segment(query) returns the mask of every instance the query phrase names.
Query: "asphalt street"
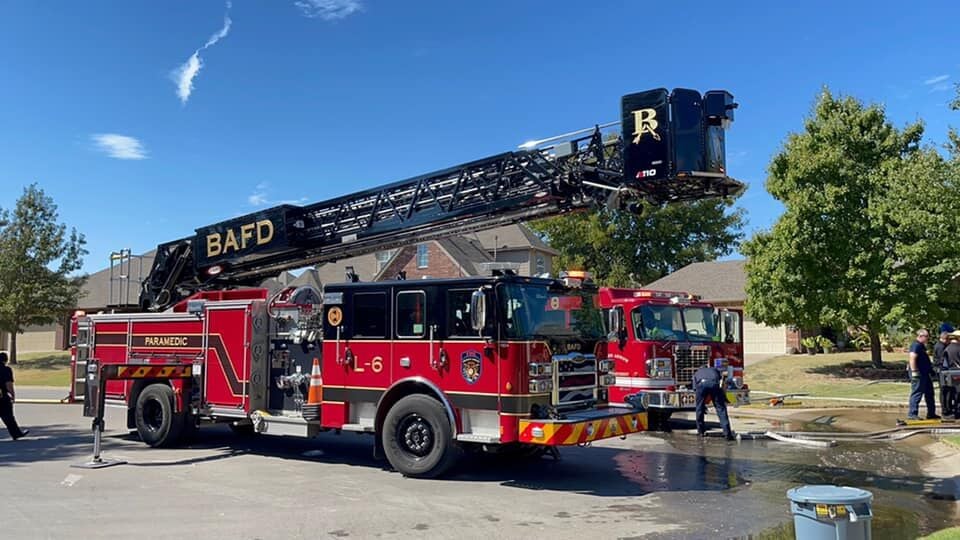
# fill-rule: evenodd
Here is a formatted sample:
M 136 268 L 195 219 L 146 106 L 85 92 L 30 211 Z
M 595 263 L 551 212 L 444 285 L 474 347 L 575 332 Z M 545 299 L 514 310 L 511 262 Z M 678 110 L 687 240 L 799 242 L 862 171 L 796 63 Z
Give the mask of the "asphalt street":
M 718 439 L 699 440 L 681 431 L 611 440 L 586 448 L 564 448 L 560 459 L 514 460 L 484 456 L 465 459 L 447 480 L 408 480 L 372 458 L 372 437 L 354 434 L 325 434 L 315 440 L 287 439 L 266 436 L 238 437 L 223 426 L 205 427 L 186 449 L 149 449 L 124 428 L 121 410 L 109 410 L 103 457 L 127 460 L 127 464 L 95 471 L 69 467 L 90 458 L 92 437 L 79 405 L 17 404 L 17 415 L 32 436 L 14 443 L 0 430 L 0 482 L 4 495 L 0 510 L 0 538 L 139 538 L 269 539 L 312 538 L 738 538 L 783 526 L 791 521 L 784 491 L 803 483 L 833 482 L 876 487 L 877 505 L 925 513 L 930 521 L 920 526 L 931 529 L 952 518 L 955 503 L 930 501 L 925 495 L 938 480 L 917 473 L 914 456 L 868 449 L 825 452 L 755 441 L 731 443 Z M 879 459 L 894 464 L 888 471 L 869 470 Z M 764 428 L 741 422 L 738 429 Z

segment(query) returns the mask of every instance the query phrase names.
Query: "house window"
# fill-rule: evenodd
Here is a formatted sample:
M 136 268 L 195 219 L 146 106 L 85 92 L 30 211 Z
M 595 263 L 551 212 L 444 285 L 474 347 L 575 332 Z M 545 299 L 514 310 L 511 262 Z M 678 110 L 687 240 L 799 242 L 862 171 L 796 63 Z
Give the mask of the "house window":
M 544 274 L 546 271 L 545 259 L 543 255 L 537 254 L 535 260 L 535 274 L 537 275 Z
M 419 244 L 417 247 L 417 268 L 427 268 L 429 260 L 428 253 L 428 244 Z
M 387 250 L 383 251 L 378 251 L 375 255 L 377 263 L 377 273 L 381 272 L 384 268 L 390 261 L 394 254 L 396 250 Z

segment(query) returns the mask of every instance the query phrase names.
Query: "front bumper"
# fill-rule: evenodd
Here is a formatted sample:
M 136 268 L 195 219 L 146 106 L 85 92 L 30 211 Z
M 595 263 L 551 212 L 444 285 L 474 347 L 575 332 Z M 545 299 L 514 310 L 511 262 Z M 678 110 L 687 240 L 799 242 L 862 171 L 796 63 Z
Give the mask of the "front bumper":
M 519 440 L 524 443 L 553 446 L 558 446 L 582 444 L 594 441 L 647 430 L 647 413 L 624 407 L 607 407 L 605 408 L 569 413 L 562 419 L 521 419 L 519 423 L 520 434 Z
M 648 408 L 655 409 L 681 410 L 695 410 L 695 392 L 692 390 L 679 390 L 677 391 L 653 391 L 644 393 L 645 404 Z M 727 399 L 729 404 L 735 407 L 750 404 L 749 389 L 726 390 Z

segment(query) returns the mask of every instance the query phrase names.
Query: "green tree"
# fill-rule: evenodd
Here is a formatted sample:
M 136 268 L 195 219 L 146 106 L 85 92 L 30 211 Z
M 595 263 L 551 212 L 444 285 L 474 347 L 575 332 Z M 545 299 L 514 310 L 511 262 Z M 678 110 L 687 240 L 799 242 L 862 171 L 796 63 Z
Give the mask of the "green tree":
M 953 241 L 959 224 L 955 205 L 960 193 L 940 153 L 920 145 L 924 127 L 918 122 L 898 129 L 889 122 L 880 105 L 865 105 L 852 97 L 836 97 L 824 89 L 801 133 L 790 134 L 783 148 L 771 161 L 766 188 L 786 209 L 770 231 L 759 233 L 742 245 L 747 258 L 747 312 L 758 321 L 769 324 L 856 326 L 870 334 L 873 364 L 881 366 L 880 334 L 891 325 L 913 327 L 925 321 L 943 320 L 945 309 L 957 296 L 952 280 L 960 268 L 960 252 Z
M 948 137 L 949 141 L 947 145 L 952 154 L 954 163 L 958 166 L 960 166 L 960 132 L 953 128 L 949 129 Z M 950 108 L 955 111 L 960 111 L 960 84 L 956 84 L 956 96 L 950 104 Z
M 585 269 L 591 271 L 600 284 L 615 286 L 636 286 L 648 283 L 690 263 L 710 260 L 731 253 L 743 235 L 743 209 L 733 209 L 733 200 L 710 199 L 701 201 L 646 208 L 641 216 L 630 212 L 605 209 L 565 215 L 532 222 L 531 226 L 549 241 L 552 247 L 561 252 L 553 266 L 563 269 Z
M 68 234 L 66 226 L 58 223 L 57 205 L 40 188 L 34 184 L 25 188 L 12 211 L 0 210 L 0 329 L 10 333 L 10 363 L 15 365 L 17 353 L 17 336 L 28 325 L 53 323 L 61 319 L 66 311 L 75 307 L 79 298 L 84 278 L 70 275 L 81 269 L 85 241 L 83 235 L 72 228 Z

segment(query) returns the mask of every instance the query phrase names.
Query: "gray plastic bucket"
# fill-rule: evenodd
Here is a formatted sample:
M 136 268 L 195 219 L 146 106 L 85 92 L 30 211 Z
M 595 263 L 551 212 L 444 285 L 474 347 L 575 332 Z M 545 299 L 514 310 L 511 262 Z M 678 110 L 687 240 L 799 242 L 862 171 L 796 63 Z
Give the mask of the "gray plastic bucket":
M 857 488 L 828 485 L 811 485 L 791 489 L 786 493 L 791 502 L 791 511 L 794 518 L 795 535 L 798 540 L 871 540 L 872 493 Z

